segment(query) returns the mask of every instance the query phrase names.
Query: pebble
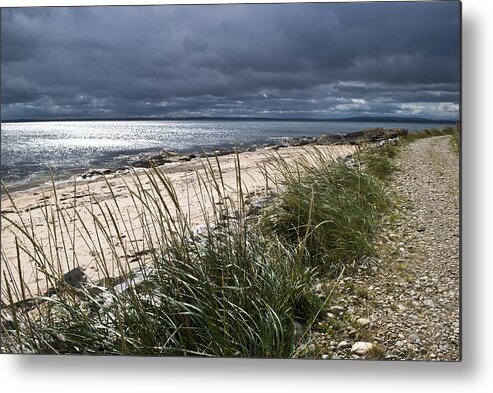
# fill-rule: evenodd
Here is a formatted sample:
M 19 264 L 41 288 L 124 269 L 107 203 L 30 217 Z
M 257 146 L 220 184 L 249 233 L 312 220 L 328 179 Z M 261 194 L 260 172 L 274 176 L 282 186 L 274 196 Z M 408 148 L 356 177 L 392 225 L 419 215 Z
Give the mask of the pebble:
M 353 354 L 360 355 L 364 355 L 373 350 L 374 346 L 372 343 L 359 341 L 353 344 L 351 348 L 351 353 Z
M 366 327 L 370 324 L 370 320 L 366 318 L 358 318 L 356 321 L 357 324 L 362 327 Z
M 344 308 L 340 306 L 331 306 L 330 308 L 330 312 L 333 314 L 338 315 L 342 314 L 344 312 Z
M 343 349 L 350 348 L 352 346 L 349 342 L 345 341 L 341 341 L 337 346 L 338 349 Z
M 328 312 L 324 315 L 324 319 L 329 320 L 330 320 L 335 318 L 335 315 L 333 313 L 329 312 Z

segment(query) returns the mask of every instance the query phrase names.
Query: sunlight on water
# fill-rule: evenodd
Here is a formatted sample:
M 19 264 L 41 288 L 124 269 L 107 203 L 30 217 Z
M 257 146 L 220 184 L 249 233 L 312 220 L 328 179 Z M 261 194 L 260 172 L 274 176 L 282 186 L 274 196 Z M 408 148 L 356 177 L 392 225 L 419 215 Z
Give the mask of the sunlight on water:
M 117 167 L 127 164 L 126 158 L 133 155 L 157 153 L 162 150 L 193 151 L 221 147 L 256 144 L 278 141 L 288 137 L 311 136 L 357 131 L 366 128 L 383 126 L 377 123 L 333 122 L 246 121 L 245 121 L 79 121 L 75 122 L 49 122 L 9 123 L 1 125 L 1 151 L 2 179 L 10 187 L 18 187 L 48 177 L 51 169 L 60 179 L 76 173 L 81 173 L 90 168 Z M 382 125 L 386 127 L 399 127 L 415 130 L 426 128 L 440 128 L 444 126 L 438 124 L 393 123 Z
M 51 144 L 63 148 L 70 148 L 72 147 L 85 149 L 86 148 L 123 148 L 132 146 L 129 142 L 124 141 L 120 141 L 112 139 L 100 139 L 78 138 L 69 138 L 65 139 L 54 139 L 50 141 Z

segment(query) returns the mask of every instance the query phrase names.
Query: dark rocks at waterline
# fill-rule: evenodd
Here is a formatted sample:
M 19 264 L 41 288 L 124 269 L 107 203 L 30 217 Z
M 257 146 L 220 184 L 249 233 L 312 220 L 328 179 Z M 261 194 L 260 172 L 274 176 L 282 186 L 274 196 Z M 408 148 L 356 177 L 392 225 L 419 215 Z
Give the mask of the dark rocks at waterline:
M 368 143 L 376 143 L 400 139 L 398 138 L 408 134 L 407 129 L 397 128 L 392 129 L 380 128 L 371 128 L 355 132 L 330 135 L 323 135 L 316 137 L 304 137 L 286 138 L 282 144 L 278 142 L 240 146 L 233 148 L 223 148 L 210 151 L 204 151 L 200 153 L 181 153 L 171 150 L 163 150 L 158 154 L 151 156 L 137 156 L 128 161 L 128 167 L 115 169 L 92 169 L 81 176 L 83 180 L 97 176 L 102 176 L 129 170 L 129 168 L 150 168 L 167 164 L 181 162 L 187 162 L 195 158 L 207 158 L 218 157 L 237 153 L 250 152 L 265 148 L 270 148 L 277 150 L 288 147 L 294 147 L 314 145 L 341 145 L 345 144 L 356 145 Z
M 333 144 L 337 145 L 344 144 L 349 144 L 353 145 L 355 144 L 374 143 L 406 136 L 408 133 L 408 129 L 397 128 L 393 129 L 377 128 L 372 128 L 346 134 L 327 135 L 323 135 L 317 139 L 317 143 L 322 144 Z
M 319 140 L 323 138 L 325 135 L 320 136 L 322 137 L 298 137 L 286 140 L 286 145 L 289 146 L 293 146 L 293 147 L 310 145 L 319 144 Z M 284 147 L 284 145 L 277 145 L 280 147 Z
M 140 159 L 133 161 L 129 162 L 129 166 L 136 168 L 148 168 L 156 166 L 160 166 L 169 163 L 174 162 L 175 161 L 160 155 L 156 155 L 149 158 Z
M 123 172 L 127 172 L 129 169 L 129 167 L 123 167 L 119 168 L 113 169 L 108 168 L 100 169 L 91 169 L 85 173 L 81 175 L 82 180 L 83 179 L 87 179 L 100 176 L 104 176 L 116 173 Z
M 207 158 L 218 157 L 233 154 L 238 152 L 251 151 L 251 149 L 243 148 L 241 149 L 219 149 L 212 151 L 205 151 L 201 153 L 185 153 L 181 154 L 175 152 L 171 153 L 167 151 L 150 157 L 140 158 L 129 162 L 129 166 L 136 168 L 149 168 L 177 162 L 187 162 L 195 158 Z
M 167 163 L 189 161 L 195 157 L 204 158 L 217 157 L 236 153 L 240 153 L 248 151 L 254 151 L 258 149 L 270 147 L 276 150 L 287 147 L 293 147 L 313 145 L 329 145 L 375 143 L 407 135 L 408 130 L 399 128 L 394 129 L 372 128 L 356 132 L 346 134 L 324 135 L 316 137 L 298 137 L 287 139 L 284 144 L 274 143 L 266 143 L 259 145 L 231 148 L 224 148 L 211 151 L 207 151 L 197 154 L 181 154 L 174 151 L 162 151 L 160 154 L 149 157 L 141 158 L 129 162 L 130 166 L 138 168 L 146 168 L 163 165 Z
M 150 157 L 146 157 L 140 158 L 136 160 L 131 160 L 127 163 L 130 167 L 139 168 L 148 168 L 165 165 L 166 164 L 180 162 L 187 162 L 194 158 L 198 156 L 195 154 L 182 154 L 175 152 L 164 151 L 159 154 Z
M 173 150 L 163 150 L 160 152 L 160 156 L 163 157 L 167 158 L 171 158 L 179 156 L 179 153 Z
M 246 149 L 219 149 L 209 152 L 204 152 L 198 155 L 201 158 L 206 158 L 223 156 L 242 152 L 246 151 Z

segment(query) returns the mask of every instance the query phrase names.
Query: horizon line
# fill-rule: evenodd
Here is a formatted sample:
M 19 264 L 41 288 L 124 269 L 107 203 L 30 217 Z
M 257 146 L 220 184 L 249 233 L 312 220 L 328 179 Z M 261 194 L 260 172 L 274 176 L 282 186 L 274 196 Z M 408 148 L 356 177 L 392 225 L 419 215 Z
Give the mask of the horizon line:
M 403 122 L 448 123 L 460 121 L 460 118 L 456 119 L 442 119 L 421 117 L 403 116 L 359 116 L 335 118 L 325 118 L 321 119 L 307 118 L 284 118 L 264 117 L 234 116 L 230 117 L 224 116 L 192 116 L 170 117 L 147 117 L 131 116 L 129 117 L 116 117 L 98 118 L 94 117 L 84 118 L 71 117 L 63 118 L 44 118 L 46 119 L 37 118 L 0 119 L 1 123 L 31 122 L 82 121 L 167 121 L 200 120 L 236 120 L 253 121 L 257 120 L 268 121 L 305 121 L 326 122 L 347 121 L 362 122 L 369 121 L 392 122 Z

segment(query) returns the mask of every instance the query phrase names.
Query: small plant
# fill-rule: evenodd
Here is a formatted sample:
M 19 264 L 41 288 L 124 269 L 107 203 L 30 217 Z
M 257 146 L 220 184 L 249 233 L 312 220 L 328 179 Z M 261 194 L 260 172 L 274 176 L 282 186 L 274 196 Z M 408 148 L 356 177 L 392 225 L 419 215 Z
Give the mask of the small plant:
M 357 295 L 359 299 L 363 299 L 366 300 L 370 299 L 370 294 L 369 290 L 365 287 L 363 287 L 359 286 L 356 290 L 356 295 Z
M 373 344 L 371 348 L 366 355 L 367 358 L 369 359 L 373 359 L 377 360 L 378 359 L 382 359 L 384 356 L 385 352 L 383 347 L 379 345 L 375 344 Z
M 397 147 L 386 144 L 384 147 L 368 149 L 361 154 L 361 160 L 365 166 L 365 170 L 370 174 L 380 180 L 387 181 L 397 168 L 393 160 L 397 153 Z

